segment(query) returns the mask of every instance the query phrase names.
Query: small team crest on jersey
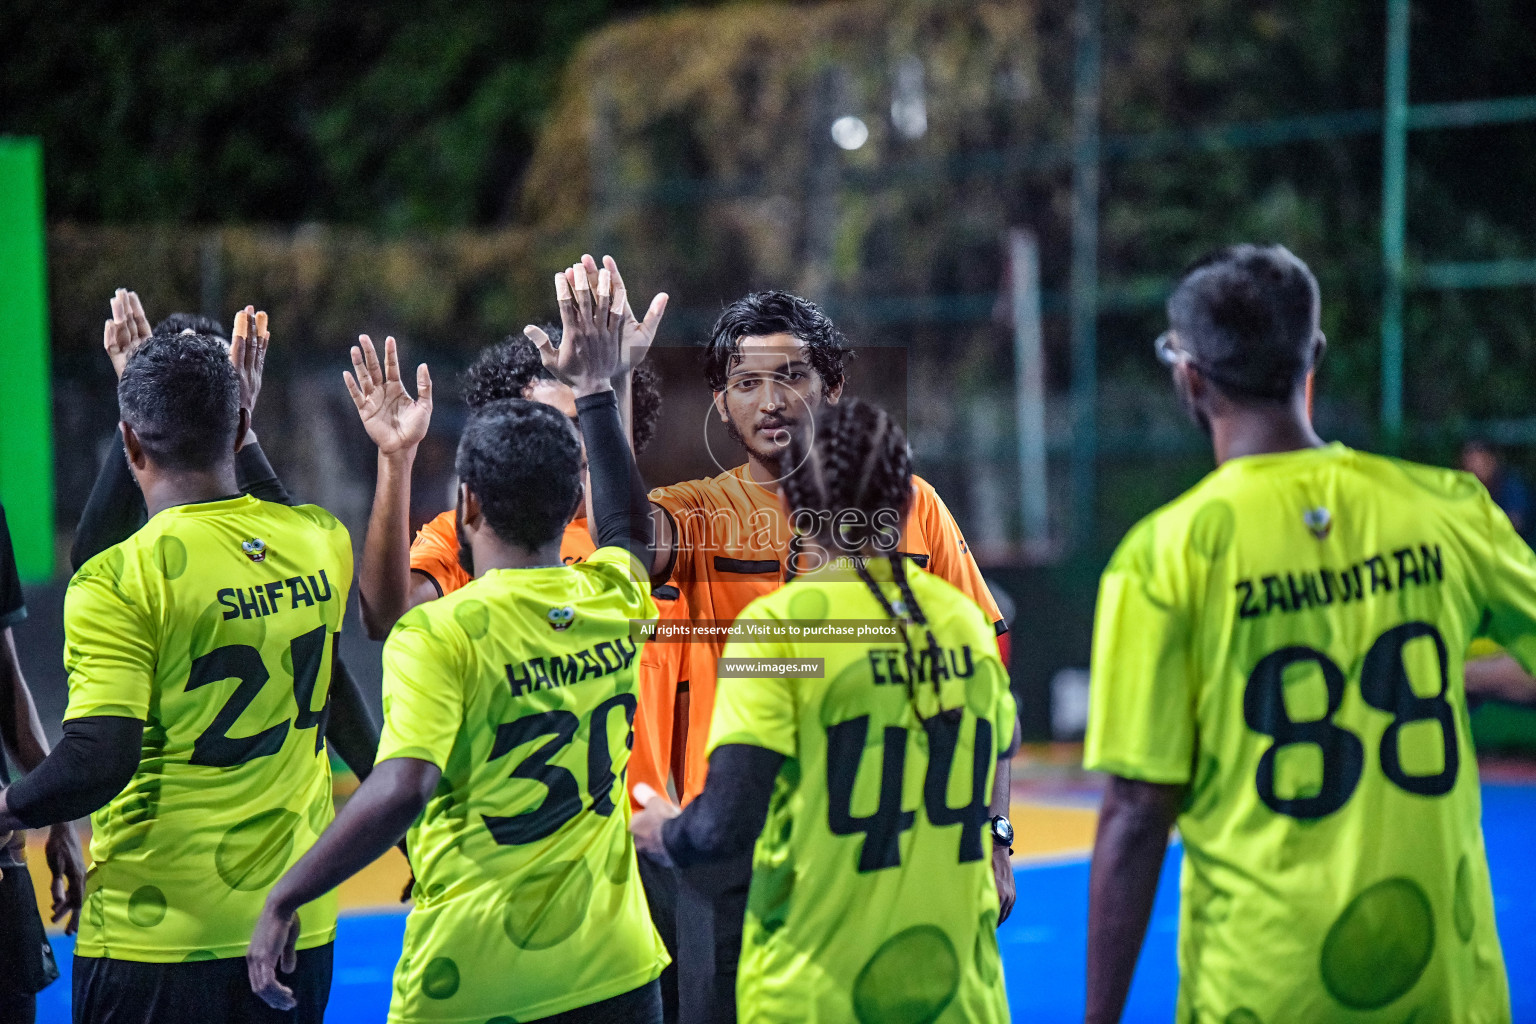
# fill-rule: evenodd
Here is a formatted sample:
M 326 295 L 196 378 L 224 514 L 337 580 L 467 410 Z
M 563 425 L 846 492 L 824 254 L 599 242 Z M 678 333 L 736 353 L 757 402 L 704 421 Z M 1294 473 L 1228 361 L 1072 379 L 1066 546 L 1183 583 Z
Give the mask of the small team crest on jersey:
M 1320 541 L 1326 539 L 1329 535 L 1332 527 L 1331 514 L 1327 508 L 1320 506 L 1304 510 L 1303 517 L 1304 523 L 1315 538 Z
M 252 538 L 241 542 L 241 549 L 251 561 L 258 563 L 264 561 L 266 554 L 266 543 L 260 538 Z
M 550 609 L 547 616 L 551 628 L 557 631 L 563 631 L 569 628 L 575 618 L 575 609 L 569 605 Z

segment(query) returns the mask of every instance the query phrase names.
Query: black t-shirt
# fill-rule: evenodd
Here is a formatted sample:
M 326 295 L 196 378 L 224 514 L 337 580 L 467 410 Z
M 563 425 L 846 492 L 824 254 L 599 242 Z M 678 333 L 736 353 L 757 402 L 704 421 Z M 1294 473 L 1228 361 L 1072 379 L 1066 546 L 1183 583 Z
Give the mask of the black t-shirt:
M 12 627 L 24 621 L 27 616 L 27 610 L 16 566 L 13 547 L 3 506 L 0 506 L 0 629 Z M 0 786 L 8 786 L 11 781 L 5 751 L 0 753 Z M 12 866 L 16 863 L 15 850 L 0 849 L 0 866 Z M 18 833 L 12 845 L 17 848 L 23 845 L 22 834 Z

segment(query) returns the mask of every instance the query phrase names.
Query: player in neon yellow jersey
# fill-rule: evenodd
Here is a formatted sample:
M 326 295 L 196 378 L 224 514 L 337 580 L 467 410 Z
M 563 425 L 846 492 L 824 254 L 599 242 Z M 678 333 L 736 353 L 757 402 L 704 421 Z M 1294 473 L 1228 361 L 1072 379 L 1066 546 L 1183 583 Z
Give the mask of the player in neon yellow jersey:
M 912 1021 L 987 1024 L 1009 1020 L 996 936 L 1000 902 L 991 867 L 994 843 L 1012 841 L 1005 817 L 994 815 L 996 768 L 1014 748 L 1016 714 L 989 617 L 958 588 L 891 555 L 913 486 L 906 436 L 885 412 L 855 399 L 821 409 L 810 438 L 797 431 L 786 449 L 781 495 L 800 540 L 800 572 L 782 588 L 746 606 L 721 662 L 821 658 L 822 673 L 721 675 L 709 741 L 709 777 L 701 794 L 683 812 L 653 793 L 632 825 L 642 852 L 685 868 L 726 860 L 756 845 L 737 984 L 737 1016 L 744 1024 Z M 831 617 L 881 624 L 892 635 L 868 641 L 822 642 L 784 638 L 750 639 L 752 624 L 804 627 Z
M 1177 1020 L 1231 1024 L 1430 1021 L 1508 1022 L 1510 1006 L 1480 825 L 1480 784 L 1468 724 L 1462 665 L 1473 637 L 1491 636 L 1528 666 L 1536 664 L 1536 559 L 1473 476 L 1371 455 L 1320 440 L 1307 415 L 1306 383 L 1323 351 L 1317 282 L 1303 263 L 1283 247 L 1243 245 L 1217 251 L 1190 268 L 1168 302 L 1170 330 L 1157 344 L 1185 407 L 1212 438 L 1218 468 L 1195 487 L 1129 532 L 1103 575 L 1095 627 L 1086 767 L 1110 773 L 1091 870 L 1087 1019 L 1096 1024 L 1120 1019 L 1171 825 L 1177 823 L 1184 846 Z
M 659 977 L 668 959 L 650 917 L 627 827 L 629 807 L 622 785 L 637 704 L 639 655 L 631 620 L 655 618 L 648 573 L 652 532 L 648 501 L 620 422 L 612 385 L 622 328 L 605 269 L 594 295 L 584 271 L 576 275 L 575 298 L 563 274 L 557 280 L 565 336 L 554 365 L 574 390 L 587 453 L 597 548 L 583 563 L 563 565 L 559 545 L 581 494 L 581 447 L 567 417 L 545 404 L 517 398 L 489 403 L 474 414 L 459 441 L 457 527 L 476 577 L 458 590 L 410 610 L 395 626 L 385 647 L 385 726 L 375 770 L 312 851 L 274 886 L 248 955 L 251 987 L 276 1008 L 290 1009 L 296 1000 L 274 973 L 305 919 L 300 907 L 373 861 L 405 832 L 420 896 L 409 917 L 389 1015 L 391 1022 L 598 1021 L 661 1022 Z M 359 406 L 381 401 L 396 412 L 367 418 L 376 442 L 393 414 L 404 431 L 421 411 L 403 392 L 393 345 L 387 345 L 382 397 L 370 381 L 349 382 Z
M 65 599 L 66 664 L 70 691 L 64 738 L 42 765 L 5 793 L 4 821 L 15 815 L 30 826 L 92 814 L 92 864 L 73 970 L 76 1021 L 244 1021 L 261 1019 L 271 1011 L 239 987 L 246 944 L 271 883 L 308 848 L 332 817 L 331 776 L 325 742 L 333 646 L 340 630 L 352 573 L 351 540 L 334 516 L 314 506 L 288 507 L 237 493 L 234 459 L 249 420 L 249 393 L 224 346 L 211 336 L 187 334 L 150 338 L 128 361 L 119 385 L 123 441 L 151 517 L 141 530 L 86 562 L 72 580 Z M 309 1007 L 297 1020 L 321 1021 L 329 989 L 336 906 L 330 896 L 306 907 L 288 983 L 305 993 Z M 235 361 L 250 350 L 249 318 L 243 315 L 235 334 Z

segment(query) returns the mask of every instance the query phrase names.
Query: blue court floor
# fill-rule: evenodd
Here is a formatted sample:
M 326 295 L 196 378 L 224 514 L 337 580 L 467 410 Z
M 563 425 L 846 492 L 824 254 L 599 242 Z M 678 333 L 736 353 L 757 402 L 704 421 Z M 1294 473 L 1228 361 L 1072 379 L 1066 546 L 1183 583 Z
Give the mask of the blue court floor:
M 999 933 L 1014 1020 L 1042 1024 L 1068 1024 L 1082 1020 L 1088 864 L 1082 860 L 1017 870 L 1018 897 L 1015 912 Z M 1509 972 L 1515 1024 L 1536 1024 L 1536 831 L 1536 786 L 1484 783 L 1484 826 L 1504 954 Z M 400 946 L 405 916 L 396 912 L 345 916 L 340 924 L 328 1021 L 334 1024 L 376 1024 L 384 1019 L 389 997 L 389 981 Z M 1150 928 L 1124 1024 L 1167 1024 L 1172 1020 L 1177 982 L 1174 949 L 1177 922 L 1179 853 L 1175 847 L 1166 862 Z M 64 1024 L 69 1021 L 68 1003 L 71 939 L 53 938 L 64 976 L 39 997 L 39 1024 Z

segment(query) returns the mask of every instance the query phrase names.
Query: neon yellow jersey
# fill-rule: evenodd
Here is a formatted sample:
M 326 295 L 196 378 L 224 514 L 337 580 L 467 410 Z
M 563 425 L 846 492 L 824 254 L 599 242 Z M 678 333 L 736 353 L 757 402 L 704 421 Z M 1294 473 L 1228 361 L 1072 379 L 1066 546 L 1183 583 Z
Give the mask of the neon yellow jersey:
M 333 817 L 330 768 L 324 740 L 334 638 L 340 629 L 353 571 L 349 533 L 331 514 L 317 507 L 276 505 L 248 496 L 169 508 L 157 514 L 135 535 L 86 562 L 69 583 L 65 599 L 66 669 L 70 677 L 66 720 L 103 715 L 145 720 L 140 766 L 122 792 L 92 816 L 91 867 L 76 954 L 146 962 L 171 962 L 243 956 L 270 885 L 308 849 Z M 335 894 L 302 908 L 299 948 L 317 947 L 335 937 Z
M 748 744 L 784 754 L 765 827 L 756 845 L 738 975 L 738 1015 L 743 1024 L 913 1021 L 988 1024 L 1009 1020 L 996 935 L 999 907 L 991 866 L 990 797 L 996 762 L 1011 747 L 1016 714 L 990 619 L 955 586 L 908 565 L 909 584 L 929 624 L 911 627 L 914 661 L 897 635 L 872 643 L 734 639 L 725 646 L 724 658 L 823 658 L 824 678 L 720 677 L 709 745 Z M 829 618 L 889 621 L 866 585 L 847 566 L 834 566 L 797 580 L 745 607 L 734 635 L 749 635 L 752 622 L 811 623 Z M 872 559 L 868 568 L 894 602 L 901 600 L 886 559 Z
M 1181 1022 L 1508 1022 L 1510 1006 L 1480 825 L 1480 791 L 1463 684 L 1463 661 L 1474 636 L 1493 636 L 1528 667 L 1536 666 L 1536 558 L 1472 476 L 1366 454 L 1335 446 L 1232 460 L 1130 531 L 1103 576 L 1096 619 L 1086 765 L 1124 777 L 1191 787 L 1178 822 L 1185 848 L 1179 949 Z
M 384 726 L 378 758 L 419 758 L 442 768 L 442 783 L 407 837 L 416 883 L 388 1020 L 479 1023 L 537 1019 L 623 994 L 656 979 L 669 960 L 650 916 L 628 827 L 630 808 L 623 782 L 633 736 L 639 654 L 629 621 L 656 617 L 646 575 L 625 549 L 608 547 L 571 566 L 490 571 L 451 594 L 416 607 L 397 623 L 384 650 Z

